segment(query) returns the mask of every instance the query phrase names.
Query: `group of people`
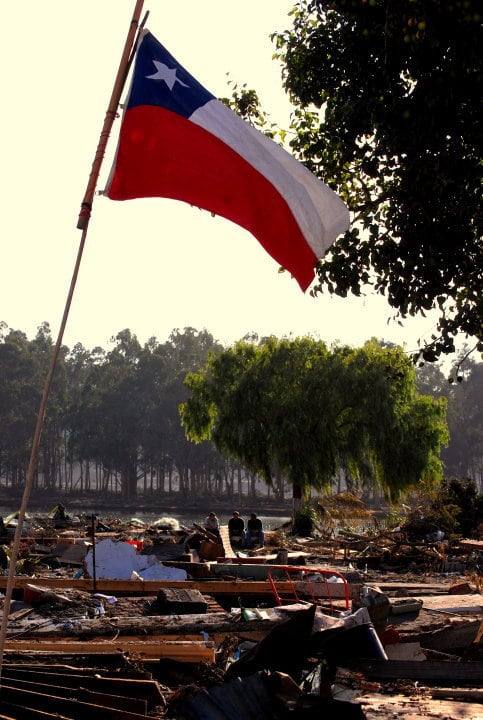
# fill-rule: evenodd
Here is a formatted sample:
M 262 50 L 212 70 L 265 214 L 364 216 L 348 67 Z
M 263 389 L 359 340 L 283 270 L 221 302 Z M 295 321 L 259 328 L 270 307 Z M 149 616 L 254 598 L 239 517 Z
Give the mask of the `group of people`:
M 233 545 L 248 548 L 252 548 L 255 544 L 263 548 L 265 539 L 262 522 L 256 513 L 251 513 L 245 528 L 245 522 L 238 511 L 233 511 L 233 515 L 228 522 L 228 529 L 230 540 Z M 219 520 L 214 512 L 210 512 L 205 521 L 205 529 L 219 537 Z

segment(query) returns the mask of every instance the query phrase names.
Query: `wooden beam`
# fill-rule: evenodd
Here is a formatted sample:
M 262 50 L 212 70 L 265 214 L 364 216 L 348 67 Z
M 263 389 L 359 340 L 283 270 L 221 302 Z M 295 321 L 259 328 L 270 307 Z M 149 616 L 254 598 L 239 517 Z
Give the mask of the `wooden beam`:
M 81 685 L 74 687 L 65 685 L 62 678 L 58 678 L 53 675 L 45 683 L 36 678 L 27 680 L 23 677 L 21 680 L 9 677 L 7 682 L 9 687 L 25 690 L 35 693 L 44 694 L 69 699 L 77 699 L 87 703 L 110 707 L 121 707 L 125 710 L 143 715 L 147 715 L 147 702 L 145 699 L 127 695 L 117 695 L 112 692 L 103 692 L 100 688 L 96 689 L 89 689 Z
M 380 582 L 376 581 L 373 583 L 369 583 L 377 586 L 381 591 L 386 592 L 396 591 L 402 589 L 408 592 L 408 596 L 415 596 L 439 593 L 448 594 L 450 585 L 447 583 L 410 583 L 403 581 L 399 582 L 395 581 L 387 582 Z
M 13 687 L 2 683 L 2 703 L 19 706 L 21 714 L 17 714 L 13 717 L 39 717 L 35 714 L 30 714 L 30 708 L 34 711 L 42 711 L 56 718 L 69 717 L 78 720 L 92 720 L 92 717 L 104 720 L 146 720 L 146 715 L 128 711 L 120 707 L 115 707 L 102 706 L 80 700 L 60 697 Z M 112 698 L 114 703 L 116 698 Z
M 159 590 L 164 588 L 187 589 L 198 589 L 201 593 L 215 596 L 262 595 L 267 595 L 273 598 L 273 592 L 269 581 L 243 580 L 125 580 L 97 579 L 96 589 L 92 579 L 82 578 L 78 579 L 51 577 L 33 577 L 15 576 L 14 583 L 14 589 L 22 589 L 28 584 L 59 590 L 67 588 L 90 592 L 99 592 L 110 595 L 135 595 L 156 596 Z M 291 582 L 285 581 L 274 581 L 279 594 L 293 596 L 293 587 Z M 312 587 L 315 597 L 327 597 L 326 584 L 313 582 Z M 330 583 L 330 592 L 334 598 L 343 597 L 344 584 Z M 360 584 L 349 584 L 349 593 L 351 597 L 360 589 Z M 298 592 L 302 593 L 306 584 L 302 582 L 295 582 L 294 584 Z M 6 577 L 0 577 L 0 591 L 6 587 Z
M 431 695 L 433 699 L 449 699 L 468 700 L 478 702 L 483 704 L 483 689 L 469 688 L 431 688 Z
M 202 632 L 223 634 L 236 633 L 242 631 L 254 631 L 267 633 L 276 626 L 280 625 L 287 619 L 287 615 L 273 609 L 267 609 L 266 617 L 245 621 L 238 615 L 226 612 L 221 612 L 206 614 L 154 616 L 119 616 L 81 619 L 72 621 L 67 629 L 65 622 L 35 625 L 22 625 L 22 638 L 30 637 L 37 639 L 55 638 L 62 639 L 88 638 L 139 635 L 152 639 L 153 634 L 160 637 L 175 635 L 179 636 L 194 635 L 199 641 Z
M 362 672 L 365 676 L 373 680 L 394 680 L 399 679 L 416 680 L 426 682 L 446 681 L 457 682 L 481 683 L 483 676 L 483 662 L 477 661 L 462 663 L 452 663 L 445 661 L 421 661 L 385 660 L 362 660 L 355 660 L 350 664 L 352 669 Z
M 448 720 L 448 718 L 457 718 L 467 720 L 481 720 L 482 716 L 481 705 L 464 702 L 434 700 L 426 696 L 410 697 L 399 695 L 390 696 L 378 694 L 374 694 L 370 696 L 365 695 L 359 699 L 366 720 L 384 720 L 395 717 L 404 717 L 404 720 L 421 720 L 421 718 L 431 718 L 431 720 Z
M 164 703 L 164 697 L 158 682 L 152 679 L 144 679 L 119 677 L 115 674 L 104 676 L 99 676 L 99 670 L 90 668 L 88 675 L 83 668 L 79 668 L 77 672 L 69 672 L 65 666 L 55 666 L 60 670 L 54 673 L 50 665 L 47 670 L 44 666 L 27 665 L 14 665 L 7 663 L 3 666 L 2 675 L 11 685 L 14 680 L 21 683 L 26 682 L 36 682 L 45 685 L 55 684 L 75 689 L 81 687 L 88 690 L 121 696 L 134 697 L 144 700 L 150 708 Z
M 5 649 L 15 653 L 26 653 L 33 652 L 48 653 L 54 655 L 71 655 L 75 654 L 90 655 L 124 653 L 139 655 L 141 660 L 167 658 L 184 662 L 198 662 L 205 661 L 213 663 L 215 659 L 215 651 L 213 642 L 177 641 L 173 642 L 145 640 L 133 641 L 126 641 L 122 637 L 115 640 L 89 641 L 81 641 L 60 639 L 30 640 L 6 640 Z
M 481 593 L 459 594 L 421 597 L 424 609 L 432 611 L 447 612 L 451 614 L 463 614 L 478 615 L 483 613 L 483 596 Z

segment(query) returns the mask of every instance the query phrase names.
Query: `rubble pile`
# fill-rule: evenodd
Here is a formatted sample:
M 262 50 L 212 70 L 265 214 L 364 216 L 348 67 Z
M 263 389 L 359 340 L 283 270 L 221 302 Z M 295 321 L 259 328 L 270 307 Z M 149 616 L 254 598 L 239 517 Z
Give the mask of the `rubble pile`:
M 452 717 L 481 720 L 483 663 L 482 541 L 450 541 L 438 536 L 414 536 L 405 531 L 317 533 L 314 537 L 298 537 L 283 529 L 266 533 L 264 546 L 247 551 L 233 551 L 223 531 L 216 539 L 199 527 L 185 528 L 167 518 L 148 526 L 134 518 L 130 523 L 88 518 L 77 527 L 54 527 L 67 518 L 36 524 L 36 534 L 26 536 L 9 611 L 0 704 L 2 718 L 35 717 L 77 719 L 91 715 L 120 719 L 215 720 L 350 718 L 432 717 L 437 720 Z M 323 594 L 303 593 L 298 586 L 323 590 L 342 578 L 329 608 Z M 283 581 L 274 571 L 291 571 L 289 585 L 297 586 L 294 600 L 282 592 Z

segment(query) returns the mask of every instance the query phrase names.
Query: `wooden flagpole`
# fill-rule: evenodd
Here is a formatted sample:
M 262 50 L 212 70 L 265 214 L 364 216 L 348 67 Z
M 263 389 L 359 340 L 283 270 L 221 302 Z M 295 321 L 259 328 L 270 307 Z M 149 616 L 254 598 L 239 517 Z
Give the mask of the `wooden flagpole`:
M 107 143 L 114 120 L 117 115 L 120 99 L 129 69 L 131 52 L 137 31 L 144 0 L 137 0 L 127 39 L 119 67 L 100 137 L 90 174 L 78 219 L 77 228 L 82 230 L 87 227 L 89 222 L 95 190 Z
M 144 0 L 136 0 L 136 3 L 107 111 L 78 219 L 77 228 L 83 230 L 68 294 L 57 338 L 52 355 L 39 408 L 32 444 L 30 458 L 18 520 L 13 542 L 4 601 L 3 613 L 0 631 L 0 691 L 3 663 L 4 649 L 15 573 L 24 520 L 33 482 L 48 399 L 73 296 L 85 244 L 94 195 L 108 138 L 115 118 L 129 69 L 131 56 L 138 28 Z

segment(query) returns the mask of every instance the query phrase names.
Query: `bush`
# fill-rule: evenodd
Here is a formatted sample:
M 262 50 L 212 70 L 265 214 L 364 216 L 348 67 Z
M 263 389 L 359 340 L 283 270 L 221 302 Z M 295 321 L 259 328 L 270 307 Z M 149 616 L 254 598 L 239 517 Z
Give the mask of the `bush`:
M 295 514 L 293 526 L 293 534 L 305 537 L 313 536 L 317 519 L 317 511 L 313 506 L 307 505 L 302 510 Z
M 438 529 L 443 531 L 447 538 L 456 537 L 476 537 L 478 526 L 483 513 L 483 494 L 479 494 L 475 482 L 468 478 L 450 478 L 445 480 L 436 488 L 425 487 L 412 496 L 412 503 L 415 507 L 404 524 L 405 529 L 421 535 Z

